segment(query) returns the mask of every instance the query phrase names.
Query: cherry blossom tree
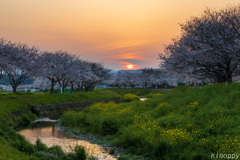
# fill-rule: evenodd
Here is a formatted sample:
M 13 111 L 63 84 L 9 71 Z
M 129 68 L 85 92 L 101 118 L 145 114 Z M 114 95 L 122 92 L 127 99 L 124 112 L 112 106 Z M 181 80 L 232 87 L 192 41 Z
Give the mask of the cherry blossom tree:
M 104 67 L 103 63 L 89 62 L 88 62 L 91 71 L 90 71 L 83 75 L 87 78 L 83 78 L 82 84 L 84 87 L 86 92 L 89 91 L 93 91 L 93 90 L 97 84 L 99 84 L 107 80 L 111 77 L 111 70 Z
M 141 85 L 141 82 L 142 74 L 138 72 L 126 72 L 122 75 L 124 75 L 124 79 L 126 83 L 127 84 L 131 86 L 133 88 L 137 85 Z
M 72 54 L 66 53 L 62 53 L 61 57 L 62 67 L 62 74 L 61 72 L 62 78 L 57 80 L 59 85 L 62 89 L 65 89 L 71 82 L 75 81 L 75 78 L 79 69 L 83 69 L 78 65 L 77 61 L 79 60 L 79 56 L 74 55 Z
M 220 10 L 216 10 L 206 9 L 200 17 L 193 17 L 186 22 L 180 25 L 182 33 L 180 37 L 173 39 L 171 44 L 167 45 L 164 53 L 159 55 L 159 59 L 161 60 L 160 67 L 165 69 L 169 74 L 181 76 L 186 75 L 191 78 L 202 81 L 211 83 L 232 82 L 232 78 L 239 75 L 240 61 L 240 6 L 231 6 Z
M 6 73 L 3 69 L 7 64 L 5 59 L 8 57 L 8 53 L 12 52 L 13 47 L 13 43 L 12 45 L 11 41 L 8 41 L 2 38 L 0 40 L 0 79 L 6 75 Z
M 118 88 L 122 88 L 120 87 L 125 86 L 126 89 L 127 80 L 126 77 L 126 73 L 119 72 L 114 76 L 112 78 L 111 84 L 117 86 Z
M 87 79 L 91 79 L 93 75 L 94 76 L 95 76 L 91 70 L 91 68 L 90 64 L 86 61 L 80 59 L 76 59 L 78 60 L 74 61 L 73 70 L 71 70 L 71 75 L 72 75 L 69 80 L 69 84 L 73 91 L 74 91 L 74 88 L 78 89 L 76 90 L 78 91 L 82 91 L 83 89 L 83 81 Z
M 39 50 L 35 47 L 29 47 L 29 46 L 25 44 L 21 44 L 11 43 L 10 41 L 2 44 L 1 49 L 1 61 L 3 61 L 3 63 L 1 63 L 1 71 L 8 75 L 10 83 L 13 89 L 13 92 L 16 92 L 17 87 L 28 77 L 37 75 L 40 71 L 41 65 L 41 59 L 38 54 Z
M 60 51 L 52 52 L 45 52 L 42 54 L 44 63 L 43 62 L 44 73 L 43 71 L 40 75 L 41 77 L 45 77 L 51 81 L 51 84 L 50 93 L 53 93 L 54 87 L 57 83 L 57 82 L 61 81 L 64 77 L 65 72 L 64 69 L 66 64 L 63 62 L 66 62 L 64 58 L 67 54 L 66 52 L 62 52 L 60 49 Z
M 46 90 L 51 87 L 51 81 L 45 77 L 36 77 L 32 84 L 31 85 L 32 87 L 39 88 L 41 90 Z

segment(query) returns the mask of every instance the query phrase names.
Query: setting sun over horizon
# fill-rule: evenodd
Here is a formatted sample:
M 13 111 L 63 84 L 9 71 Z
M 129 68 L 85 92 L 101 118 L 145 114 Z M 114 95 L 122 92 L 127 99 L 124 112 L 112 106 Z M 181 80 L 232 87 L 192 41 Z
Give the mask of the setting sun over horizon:
M 52 51 L 59 50 L 67 51 L 70 53 L 79 55 L 85 60 L 103 62 L 105 66 L 111 69 L 116 70 L 126 69 L 155 68 L 159 66 L 158 54 L 164 52 L 164 44 L 169 44 L 171 39 L 180 35 L 180 28 L 179 23 L 183 23 L 192 16 L 200 15 L 203 10 L 207 7 L 212 8 L 221 8 L 229 4 L 235 4 L 240 1 L 234 0 L 196 0 L 198 1 L 186 0 L 179 1 L 175 0 L 164 1 L 154 0 L 102 0 L 80 1 L 73 0 L 69 1 L 65 0 L 53 0 L 49 1 L 45 0 L 40 1 L 24 0 L 20 1 L 16 0 L 2 0 L 0 3 L 0 16 L 1 20 L 0 25 L 0 37 L 13 42 L 20 42 L 39 47 L 42 50 Z
M 134 65 L 130 64 L 126 66 L 127 69 L 132 70 L 134 67 Z

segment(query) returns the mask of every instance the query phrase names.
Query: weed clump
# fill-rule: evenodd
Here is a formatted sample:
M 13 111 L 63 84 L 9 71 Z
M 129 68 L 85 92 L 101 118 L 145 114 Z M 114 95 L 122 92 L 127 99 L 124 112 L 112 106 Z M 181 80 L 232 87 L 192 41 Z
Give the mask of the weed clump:
M 158 93 L 154 93 L 156 94 L 150 94 L 146 95 L 146 98 L 153 98 L 160 97 L 164 94 Z
M 133 94 L 125 94 L 123 100 L 125 102 L 139 101 L 140 101 L 140 99 L 137 95 Z

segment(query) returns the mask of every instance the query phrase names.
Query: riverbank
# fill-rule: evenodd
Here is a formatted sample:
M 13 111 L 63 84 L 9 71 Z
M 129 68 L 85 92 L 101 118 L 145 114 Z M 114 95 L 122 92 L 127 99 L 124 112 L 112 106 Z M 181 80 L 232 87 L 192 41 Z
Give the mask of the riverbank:
M 143 102 L 138 101 L 129 103 L 123 103 L 119 104 L 109 103 L 105 104 L 101 103 L 96 104 L 81 112 L 68 112 L 63 115 L 61 119 L 61 124 L 70 129 L 74 130 L 75 134 L 81 133 L 87 133 L 91 132 L 100 134 L 104 136 L 109 136 L 110 146 L 120 146 L 126 149 L 126 153 L 141 155 L 151 159 L 157 158 L 166 159 L 186 159 L 190 160 L 201 159 L 210 159 L 211 154 L 236 154 L 240 153 L 240 149 L 239 145 L 240 141 L 238 137 L 240 133 L 240 120 L 239 116 L 240 112 L 239 108 L 240 104 L 239 96 L 240 94 L 240 83 L 233 83 L 231 84 L 221 84 L 198 87 L 190 87 L 184 86 L 175 88 L 159 97 L 154 98 Z
M 105 91 L 97 90 L 96 91 L 90 92 L 77 92 L 72 95 L 73 94 L 51 94 L 43 92 L 32 92 L 34 93 L 28 92 L 27 93 L 23 92 L 12 93 L 6 92 L 0 92 L 0 101 L 1 99 L 0 108 L 0 118 L 5 121 L 10 125 L 13 127 L 17 126 L 15 122 L 19 122 L 22 118 L 25 122 L 27 119 L 31 120 L 35 118 L 33 117 L 29 117 L 30 113 L 31 115 L 31 109 L 30 111 L 31 106 L 38 105 L 43 105 L 61 103 L 73 102 L 91 100 L 95 100 L 113 98 L 120 96 L 114 92 L 109 91 Z M 25 114 L 25 118 L 23 117 Z
M 109 91 L 94 91 L 92 92 L 78 92 L 73 95 L 65 94 L 60 94 L 38 93 L 14 93 L 0 92 L 0 99 L 1 103 L 0 104 L 0 159 L 11 159 L 15 160 L 30 159 L 49 159 L 49 157 L 46 158 L 45 153 L 38 152 L 38 149 L 33 145 L 26 141 L 23 137 L 16 133 L 13 129 L 17 127 L 17 126 L 29 124 L 29 123 L 37 118 L 37 116 L 31 112 L 31 106 L 35 105 L 39 105 L 59 103 L 74 102 L 83 100 L 100 99 L 104 99 L 118 97 L 119 95 L 113 92 Z M 53 159 L 54 157 L 50 158 Z

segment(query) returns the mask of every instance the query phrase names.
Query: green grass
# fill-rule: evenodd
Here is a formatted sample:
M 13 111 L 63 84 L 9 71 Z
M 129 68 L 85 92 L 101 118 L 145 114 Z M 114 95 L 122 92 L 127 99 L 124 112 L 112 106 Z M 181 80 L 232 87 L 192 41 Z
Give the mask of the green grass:
M 80 113 L 74 112 L 68 112 L 63 115 L 60 122 L 65 126 L 76 129 L 83 130 L 87 132 L 99 133 L 103 135 L 114 135 L 110 144 L 114 146 L 121 146 L 125 148 L 127 153 L 131 154 L 142 155 L 149 158 L 156 159 L 180 159 L 184 160 L 207 159 L 211 159 L 211 154 L 240 154 L 240 115 L 240 83 L 234 83 L 232 84 L 222 84 L 205 86 L 200 89 L 200 87 L 192 87 L 182 86 L 165 93 L 161 96 L 150 99 L 143 102 L 139 101 L 128 103 L 115 104 L 110 102 L 106 104 L 100 103 L 94 105 Z
M 0 92 L 0 159 L 6 160 L 11 159 L 15 160 L 26 159 L 32 159 L 30 160 L 38 159 L 42 160 L 49 159 L 62 159 L 64 160 L 79 159 L 79 157 L 84 157 L 83 149 L 77 148 L 70 154 L 66 154 L 57 146 L 52 147 L 48 148 L 38 141 L 38 145 L 33 145 L 26 141 L 23 136 L 17 134 L 13 128 L 19 125 L 24 125 L 28 124 L 33 120 L 37 118 L 37 116 L 31 113 L 30 107 L 34 105 L 39 105 L 59 103 L 73 102 L 78 101 L 98 99 L 105 99 L 112 98 L 120 96 L 114 92 L 101 90 L 97 90 L 92 92 L 77 92 L 72 95 L 70 94 L 50 94 L 46 92 L 33 92 L 35 93 L 27 92 L 28 93 L 22 92 L 13 93 L 5 92 Z M 59 155 L 59 158 L 55 158 L 47 157 L 39 151 L 42 151 Z
M 29 107 L 35 105 L 53 104 L 58 103 L 73 102 L 87 100 L 100 99 L 104 99 L 111 98 L 119 96 L 119 95 L 114 92 L 109 91 L 97 90 L 96 91 L 90 92 L 77 92 L 72 95 L 70 94 L 51 94 L 43 92 L 33 92 L 35 93 L 27 92 L 28 93 L 22 92 L 13 93 L 5 92 L 0 92 L 0 118 L 9 122 L 14 122 L 10 125 L 13 125 L 22 118 L 22 113 L 30 114 L 29 113 Z
M 149 94 L 161 93 L 165 93 L 173 89 L 158 89 L 150 88 L 146 89 L 142 88 L 144 89 L 140 88 L 119 88 L 121 89 L 117 88 L 105 88 L 103 89 L 97 89 L 100 90 L 107 90 L 115 92 L 123 97 L 126 94 L 134 94 L 138 96 L 145 96 Z
M 34 159 L 34 156 L 31 156 L 25 153 L 20 151 L 15 148 L 10 144 L 6 141 L 4 137 L 0 136 L 0 159 L 3 160 L 23 160 L 21 159 L 28 160 L 33 160 L 38 158 L 35 157 Z

